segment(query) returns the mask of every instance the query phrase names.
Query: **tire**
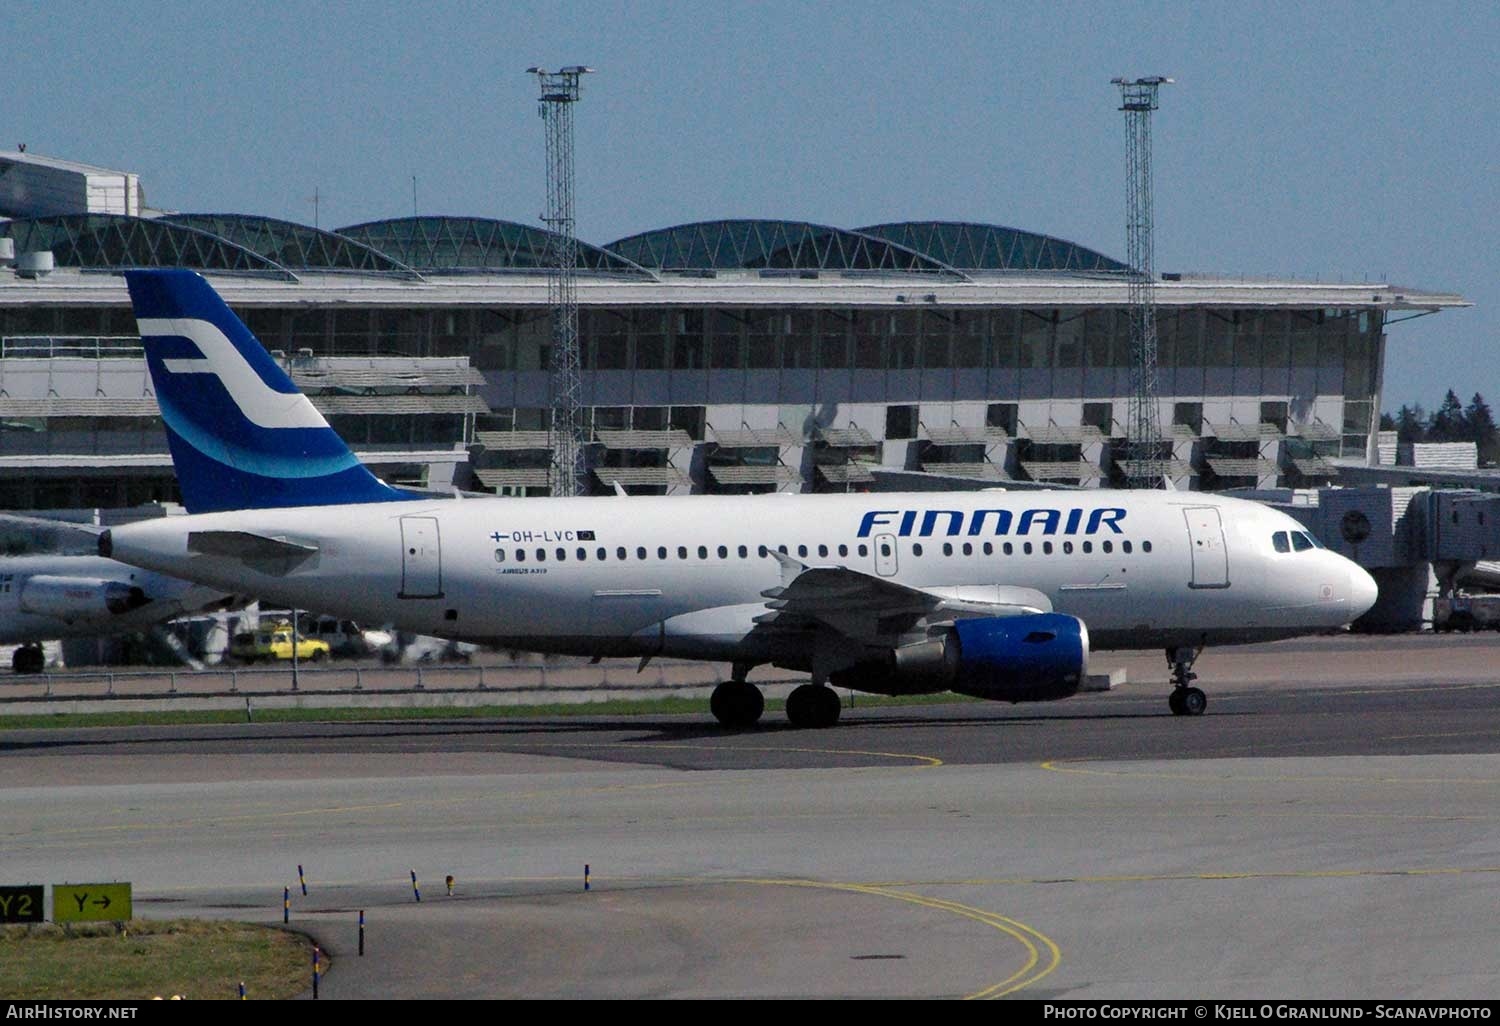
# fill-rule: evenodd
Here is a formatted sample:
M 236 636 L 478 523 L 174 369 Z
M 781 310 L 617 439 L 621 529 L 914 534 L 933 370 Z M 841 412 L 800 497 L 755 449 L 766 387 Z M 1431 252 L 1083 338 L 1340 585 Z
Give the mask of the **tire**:
M 1184 690 L 1181 704 L 1186 715 L 1195 716 L 1202 715 L 1206 709 L 1207 703 L 1206 694 L 1200 689 L 1191 687 Z
M 841 709 L 841 703 L 836 692 L 826 686 L 809 684 L 800 686 L 792 691 L 786 702 L 786 710 L 789 721 L 797 728 L 818 729 L 830 727 L 837 722 Z

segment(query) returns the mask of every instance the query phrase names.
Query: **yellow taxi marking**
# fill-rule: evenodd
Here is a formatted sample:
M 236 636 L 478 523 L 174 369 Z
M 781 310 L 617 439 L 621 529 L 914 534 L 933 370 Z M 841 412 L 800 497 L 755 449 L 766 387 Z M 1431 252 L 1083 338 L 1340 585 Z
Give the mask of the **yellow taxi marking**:
M 933 898 L 881 885 L 813 881 L 747 878 L 730 882 L 768 886 L 802 887 L 850 892 L 892 899 L 958 915 L 986 925 L 1015 939 L 1027 952 L 1026 962 L 1009 977 L 965 996 L 965 1000 L 998 998 L 1015 992 L 1040 980 L 1055 970 L 1061 961 L 1061 951 L 1056 943 L 1036 929 L 1013 918 L 944 899 Z
M 638 751 L 644 749 L 659 750 L 714 751 L 758 753 L 786 753 L 857 756 L 915 762 L 920 764 L 914 768 L 923 769 L 945 765 L 940 758 L 927 755 L 868 750 L 833 749 L 786 746 L 757 746 L 674 744 L 647 742 L 546 742 L 517 746 L 527 748 L 626 749 Z

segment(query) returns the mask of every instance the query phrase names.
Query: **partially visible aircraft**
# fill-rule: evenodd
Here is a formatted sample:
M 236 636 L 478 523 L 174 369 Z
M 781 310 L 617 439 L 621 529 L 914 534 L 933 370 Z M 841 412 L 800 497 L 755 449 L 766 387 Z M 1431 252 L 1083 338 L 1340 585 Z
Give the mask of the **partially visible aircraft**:
M 12 670 L 19 674 L 40 673 L 45 666 L 41 641 L 63 638 L 110 635 L 145 630 L 178 616 L 233 604 L 231 597 L 223 591 L 96 556 L 82 555 L 34 555 L 0 558 L 0 644 L 18 644 L 12 656 Z
M 829 684 L 882 694 L 953 692 L 1012 702 L 1060 699 L 1077 693 L 1091 648 L 1163 648 L 1172 668 L 1171 711 L 1196 716 L 1207 706 L 1191 668 L 1203 646 L 1290 637 L 1346 625 L 1374 604 L 1377 585 L 1360 566 L 1322 547 L 1292 519 L 1261 504 L 1206 493 L 1085 491 L 599 498 L 432 498 L 386 486 L 364 467 L 202 277 L 185 270 L 125 272 L 188 515 L 126 525 L 101 535 L 100 554 L 221 588 L 425 634 L 533 651 L 593 656 L 678 657 L 729 662 L 733 676 L 712 695 L 713 714 L 725 725 L 751 725 L 762 715 L 763 698 L 745 675 L 765 663 L 812 674 L 786 701 L 793 725 L 826 727 L 837 721 L 841 703 Z

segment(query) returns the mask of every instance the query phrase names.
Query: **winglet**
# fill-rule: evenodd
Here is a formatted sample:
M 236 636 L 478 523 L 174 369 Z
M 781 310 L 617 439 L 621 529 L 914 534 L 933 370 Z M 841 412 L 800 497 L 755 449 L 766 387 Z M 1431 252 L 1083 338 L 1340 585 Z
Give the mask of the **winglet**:
M 416 497 L 382 483 L 363 466 L 308 399 L 200 274 L 182 269 L 126 270 L 125 275 L 185 505 L 190 512 L 392 501 Z

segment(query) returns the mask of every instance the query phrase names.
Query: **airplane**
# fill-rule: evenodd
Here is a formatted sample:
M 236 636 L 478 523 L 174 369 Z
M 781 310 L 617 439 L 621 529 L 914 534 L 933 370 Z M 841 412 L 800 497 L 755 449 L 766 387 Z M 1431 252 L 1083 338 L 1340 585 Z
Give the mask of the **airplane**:
M 219 590 L 92 555 L 44 554 L 0 558 L 0 644 L 18 645 L 12 655 L 12 671 L 17 674 L 41 673 L 45 662 L 41 641 L 61 638 L 109 635 L 148 629 L 180 615 L 233 605 L 232 597 Z
M 1376 583 L 1360 566 L 1322 547 L 1298 522 L 1264 505 L 1231 497 L 1172 491 L 1061 491 L 661 497 L 435 497 L 388 486 L 364 467 L 201 275 L 183 270 L 125 271 L 188 515 L 114 527 L 99 538 L 101 555 L 294 607 L 315 608 L 424 634 L 515 649 L 595 657 L 669 657 L 728 662 L 732 678 L 715 688 L 710 710 L 727 727 L 753 726 L 764 712 L 763 695 L 745 677 L 757 665 L 770 664 L 812 675 L 787 697 L 786 714 L 795 727 L 831 727 L 842 704 L 830 685 L 886 695 L 952 692 L 1010 702 L 1058 700 L 1078 692 L 1092 648 L 1162 648 L 1171 666 L 1170 710 L 1177 715 L 1201 715 L 1208 702 L 1191 669 L 1203 647 L 1291 637 L 1345 626 L 1375 603 Z

